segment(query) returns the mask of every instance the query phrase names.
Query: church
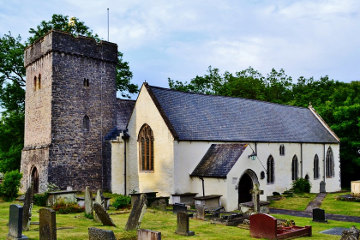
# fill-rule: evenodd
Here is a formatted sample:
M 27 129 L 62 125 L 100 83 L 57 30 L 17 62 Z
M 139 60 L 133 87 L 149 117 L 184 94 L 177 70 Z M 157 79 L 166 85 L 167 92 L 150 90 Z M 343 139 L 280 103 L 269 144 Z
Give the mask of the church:
M 129 194 L 135 192 L 157 192 L 158 196 L 172 196 L 177 194 L 194 193 L 198 195 L 221 195 L 221 204 L 228 210 L 238 209 L 238 203 L 251 201 L 250 191 L 256 183 L 263 191 L 262 200 L 276 192 L 280 193 L 291 188 L 293 180 L 306 177 L 311 183 L 311 192 L 327 191 L 331 192 L 340 190 L 340 140 L 311 106 L 306 108 L 283 105 L 248 99 L 187 93 L 154 86 L 144 82 L 135 101 L 116 98 L 116 80 L 117 44 L 103 41 L 99 43 L 87 37 L 75 37 L 59 31 L 52 31 L 24 50 L 26 72 L 25 133 L 24 148 L 22 152 L 21 170 L 23 174 L 22 190 L 33 184 L 36 191 L 46 191 L 48 184 L 55 184 L 63 189 L 70 188 L 82 190 L 88 185 L 93 189 L 99 188 L 121 194 Z

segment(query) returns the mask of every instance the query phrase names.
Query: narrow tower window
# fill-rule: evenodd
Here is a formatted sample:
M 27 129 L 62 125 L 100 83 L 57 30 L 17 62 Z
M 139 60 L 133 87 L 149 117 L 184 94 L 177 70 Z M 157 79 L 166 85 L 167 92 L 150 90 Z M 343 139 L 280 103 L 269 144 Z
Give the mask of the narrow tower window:
M 88 132 L 90 129 L 90 120 L 88 116 L 86 114 L 83 119 L 83 128 L 85 132 Z
M 34 91 L 38 90 L 37 89 L 37 78 L 35 75 L 34 80 Z
M 140 154 L 139 153 L 140 158 L 141 158 L 139 162 L 141 166 L 140 165 L 140 169 L 143 171 L 153 171 L 154 169 L 154 141 L 153 132 L 149 125 L 145 124 L 144 124 L 141 129 L 139 133 L 138 138 Z
M 267 161 L 267 183 L 274 183 L 274 160 L 272 156 L 270 155 Z
M 84 77 L 84 82 L 83 83 L 84 87 L 89 87 L 89 79 L 85 78 Z
M 39 74 L 38 79 L 38 84 L 36 85 L 38 85 L 37 89 L 41 89 L 41 74 Z
M 284 144 L 281 144 L 279 149 L 280 155 L 281 156 L 285 155 L 285 149 Z

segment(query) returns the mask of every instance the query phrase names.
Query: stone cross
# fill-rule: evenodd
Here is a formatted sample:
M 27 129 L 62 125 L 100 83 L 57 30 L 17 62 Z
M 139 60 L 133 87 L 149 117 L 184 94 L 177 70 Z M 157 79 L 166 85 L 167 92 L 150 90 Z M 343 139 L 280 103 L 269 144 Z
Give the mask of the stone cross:
M 104 207 L 100 204 L 96 202 L 95 202 L 93 207 L 94 207 L 95 214 L 101 222 L 103 225 L 108 226 L 116 226 L 106 211 Z
M 33 188 L 32 186 L 28 188 L 25 194 L 24 202 L 23 207 L 23 214 L 22 227 L 23 231 L 28 231 L 30 226 L 31 214 L 32 207 L 33 201 Z
M 189 231 L 189 215 L 185 212 L 178 212 L 177 215 L 177 227 L 176 234 L 187 236 L 193 236 L 195 233 L 193 231 Z
M 259 185 L 258 184 L 254 184 L 254 185 L 253 189 L 249 192 L 252 194 L 252 199 L 254 207 L 254 212 L 257 213 L 260 211 L 260 194 L 263 194 L 263 191 L 259 189 Z
M 26 236 L 22 235 L 22 226 L 23 226 L 22 222 L 23 218 L 23 207 L 19 205 L 15 204 L 11 204 L 13 205 L 10 205 L 9 224 L 9 229 L 8 238 L 6 238 L 10 240 L 21 239 L 28 239 Z
M 136 199 L 133 206 L 127 222 L 125 228 L 126 231 L 133 230 L 139 227 L 141 222 L 141 220 L 145 212 L 146 208 L 147 198 L 145 194 L 141 194 L 140 197 L 141 198 Z
M 57 236 L 56 235 L 56 213 L 53 209 L 47 208 L 41 208 L 39 211 L 39 219 L 40 223 L 39 232 L 39 239 L 42 240 L 56 240 Z
M 88 185 L 85 190 L 85 197 L 84 201 L 85 209 L 85 214 L 89 215 L 93 215 L 93 208 L 92 195 L 90 191 Z
M 109 230 L 106 230 L 93 227 L 89 227 L 91 228 L 88 228 L 89 240 L 116 240 L 116 238 L 113 231 Z

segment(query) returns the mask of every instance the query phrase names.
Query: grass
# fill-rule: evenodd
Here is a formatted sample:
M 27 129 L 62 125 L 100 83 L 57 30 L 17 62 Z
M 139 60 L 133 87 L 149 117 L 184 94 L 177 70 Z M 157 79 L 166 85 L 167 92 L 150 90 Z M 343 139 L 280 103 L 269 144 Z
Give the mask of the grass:
M 276 208 L 294 210 L 304 211 L 309 203 L 316 197 L 316 194 L 310 193 L 304 193 L 302 194 L 296 194 L 295 193 L 293 197 L 285 197 L 283 196 L 281 200 L 273 201 L 271 202 L 270 207 L 272 208 Z
M 344 215 L 355 216 L 360 216 L 360 202 L 341 201 L 336 199 L 337 196 L 342 195 L 350 194 L 350 192 L 343 192 L 339 193 L 329 193 L 323 201 L 321 207 L 322 208 L 328 213 Z

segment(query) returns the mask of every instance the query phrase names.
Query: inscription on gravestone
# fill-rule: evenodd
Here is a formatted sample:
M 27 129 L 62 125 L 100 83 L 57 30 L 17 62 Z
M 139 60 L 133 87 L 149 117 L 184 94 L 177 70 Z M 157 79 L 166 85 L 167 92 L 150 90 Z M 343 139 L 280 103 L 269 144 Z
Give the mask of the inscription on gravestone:
M 318 208 L 314 208 L 313 211 L 313 221 L 318 222 L 327 222 L 325 214 L 325 210 Z
M 189 236 L 193 236 L 195 233 L 193 231 L 189 231 L 189 215 L 185 212 L 178 212 L 177 215 L 177 228 L 176 233 L 180 235 Z
M 6 238 L 10 240 L 15 239 L 28 239 L 26 236 L 22 235 L 22 227 L 23 211 L 23 207 L 19 205 L 15 204 L 11 204 L 13 205 L 10 205 L 9 218 L 9 229 L 8 238 Z
M 94 227 L 90 227 L 89 229 L 88 227 L 89 240 L 116 240 L 116 238 L 113 231 L 109 230 L 99 229 Z
M 103 225 L 108 226 L 116 226 L 113 222 L 112 220 L 102 205 L 96 202 L 94 204 L 94 208 L 95 214 L 99 219 L 102 223 Z
M 47 208 L 41 208 L 39 211 L 39 219 L 40 223 L 39 232 L 39 239 L 42 240 L 56 240 L 57 236 L 56 235 L 56 213 L 53 209 Z

